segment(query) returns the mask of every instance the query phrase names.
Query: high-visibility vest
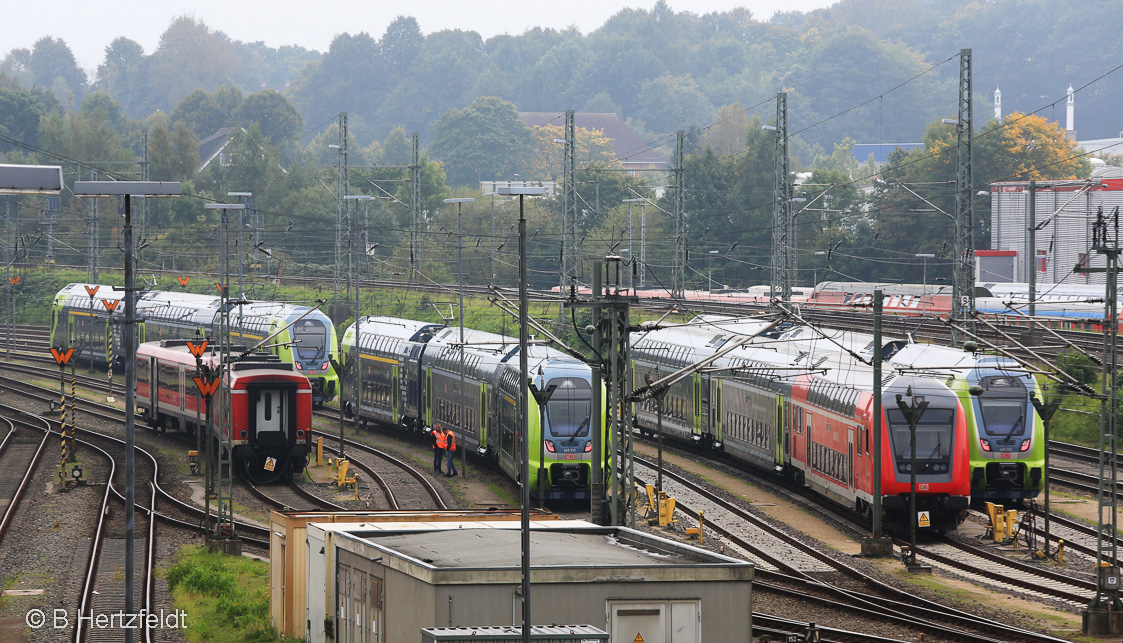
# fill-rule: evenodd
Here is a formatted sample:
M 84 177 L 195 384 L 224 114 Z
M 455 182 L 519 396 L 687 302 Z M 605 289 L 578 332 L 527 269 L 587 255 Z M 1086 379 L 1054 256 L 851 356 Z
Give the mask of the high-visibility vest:
M 441 449 L 446 449 L 446 434 L 444 430 L 438 429 L 436 432 L 436 448 Z
M 455 434 L 451 430 L 446 432 L 447 442 L 447 450 L 453 453 L 456 449 L 456 443 Z

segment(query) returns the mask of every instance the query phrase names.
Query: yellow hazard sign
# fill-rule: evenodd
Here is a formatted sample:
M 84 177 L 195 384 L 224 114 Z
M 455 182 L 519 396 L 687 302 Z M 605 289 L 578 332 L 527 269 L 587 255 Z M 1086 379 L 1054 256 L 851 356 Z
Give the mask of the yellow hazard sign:
M 930 527 L 930 517 L 928 511 L 919 511 L 918 514 L 918 527 Z
M 634 643 L 645 643 L 643 638 L 641 634 L 639 633 L 638 632 L 633 642 Z
M 276 464 L 276 459 L 272 457 L 267 457 L 264 467 L 266 471 L 274 471 Z

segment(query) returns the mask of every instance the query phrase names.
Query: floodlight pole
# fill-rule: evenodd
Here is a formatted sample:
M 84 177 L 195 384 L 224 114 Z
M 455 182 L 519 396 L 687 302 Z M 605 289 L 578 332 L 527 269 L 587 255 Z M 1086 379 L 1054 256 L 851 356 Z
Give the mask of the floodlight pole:
M 453 198 L 444 200 L 445 203 L 456 203 L 458 220 L 458 271 L 459 293 L 459 310 L 458 314 L 460 343 L 460 403 L 459 426 L 461 433 L 461 475 L 466 476 L 466 450 L 467 424 L 465 412 L 465 357 L 464 312 L 464 286 L 462 228 L 462 203 L 475 203 L 475 198 Z
M 125 280 L 125 309 L 123 345 L 125 360 L 125 463 L 126 475 L 125 506 L 126 516 L 125 545 L 125 614 L 135 614 L 133 585 L 134 571 L 135 491 L 135 458 L 134 429 L 137 337 L 136 333 L 135 262 L 131 201 L 138 196 L 178 196 L 180 192 L 179 183 L 139 182 L 80 182 L 75 182 L 72 191 L 77 196 L 124 196 L 125 212 L 125 222 L 122 230 Z M 133 643 L 133 630 L 125 629 L 125 643 Z
M 500 187 L 497 193 L 519 196 L 519 218 L 518 222 L 519 244 L 519 348 L 520 368 L 518 409 L 520 441 L 521 527 L 522 620 L 521 639 L 524 643 L 531 643 L 530 546 L 529 507 L 530 503 L 528 417 L 529 378 L 528 373 L 528 296 L 526 244 L 526 224 L 524 205 L 526 195 L 542 195 L 546 191 L 541 187 Z

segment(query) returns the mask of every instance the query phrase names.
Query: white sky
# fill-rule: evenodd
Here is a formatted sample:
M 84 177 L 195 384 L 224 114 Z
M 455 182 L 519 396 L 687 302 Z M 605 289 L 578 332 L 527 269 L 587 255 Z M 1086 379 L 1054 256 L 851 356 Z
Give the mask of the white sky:
M 297 45 L 323 52 L 336 34 L 366 32 L 378 39 L 390 22 L 400 14 L 416 17 L 424 34 L 454 27 L 478 32 L 485 38 L 501 33 L 518 34 L 534 26 L 559 28 L 575 25 L 586 34 L 602 25 L 607 19 L 625 7 L 650 9 L 656 0 L 572 0 L 547 3 L 535 0 L 416 0 L 400 2 L 385 0 L 269 0 L 119 0 L 110 3 L 70 0 L 41 3 L 14 0 L 6 3 L 0 23 L 0 58 L 13 48 L 30 48 L 42 36 L 62 37 L 71 48 L 80 66 L 92 72 L 103 59 L 105 47 L 116 37 L 126 36 L 140 43 L 148 55 L 156 48 L 160 36 L 175 17 L 188 13 L 235 40 L 246 42 L 264 41 L 268 46 Z M 830 0 L 666 0 L 675 11 L 690 11 L 701 14 L 745 5 L 760 20 L 768 20 L 776 10 L 807 11 L 834 3 Z

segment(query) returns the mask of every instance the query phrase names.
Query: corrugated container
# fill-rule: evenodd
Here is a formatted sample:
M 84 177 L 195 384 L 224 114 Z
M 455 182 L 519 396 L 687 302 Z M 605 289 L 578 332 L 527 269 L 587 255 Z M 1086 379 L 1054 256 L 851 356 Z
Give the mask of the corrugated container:
M 425 628 L 421 630 L 422 643 L 439 643 L 462 642 L 485 643 L 522 640 L 522 629 L 518 626 L 508 626 L 500 627 L 490 626 L 488 627 L 461 627 Z M 541 643 L 551 643 L 567 641 L 578 641 L 582 643 L 591 643 L 608 641 L 608 633 L 590 625 L 554 625 L 550 626 L 531 626 L 531 640 Z

